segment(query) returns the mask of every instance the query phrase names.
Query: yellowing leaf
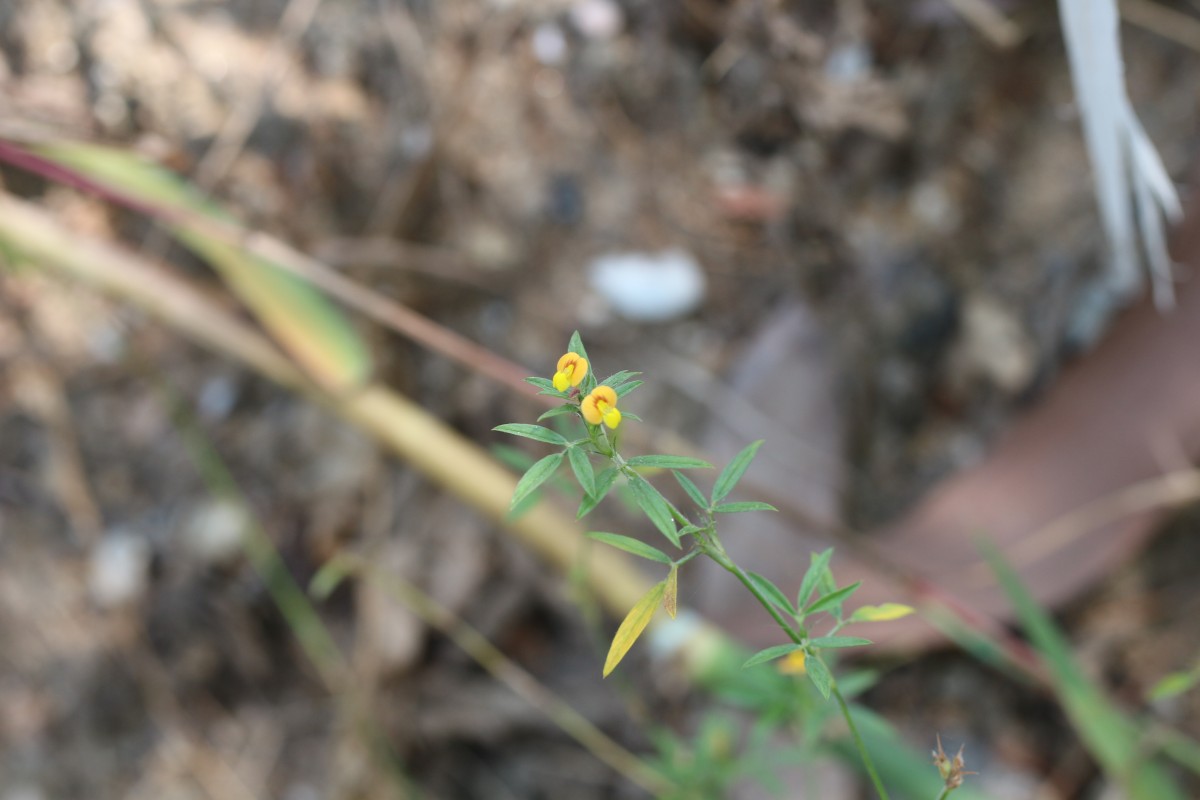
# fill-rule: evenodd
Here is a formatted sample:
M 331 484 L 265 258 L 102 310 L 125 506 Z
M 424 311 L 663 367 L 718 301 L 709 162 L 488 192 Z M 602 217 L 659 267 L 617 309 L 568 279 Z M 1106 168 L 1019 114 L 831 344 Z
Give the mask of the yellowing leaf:
M 877 606 L 867 605 L 859 608 L 852 614 L 850 622 L 878 622 L 896 620 L 914 613 L 914 609 L 907 605 L 895 603 L 885 603 Z
M 676 618 L 677 610 L 678 568 L 676 565 L 672 565 L 665 583 L 666 583 L 665 591 L 663 599 L 663 606 L 665 611 L 672 619 Z
M 666 591 L 667 581 L 662 581 L 651 588 L 630 611 L 619 627 L 614 637 L 604 665 L 603 676 L 607 677 L 620 662 L 644 630 L 653 616 Z

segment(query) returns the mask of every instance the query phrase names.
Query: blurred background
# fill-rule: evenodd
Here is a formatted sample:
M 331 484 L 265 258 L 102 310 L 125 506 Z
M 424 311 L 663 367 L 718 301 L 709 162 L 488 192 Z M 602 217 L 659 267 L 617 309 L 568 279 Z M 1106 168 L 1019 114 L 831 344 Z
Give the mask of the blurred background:
M 3 0 L 0 12 L 0 197 L 49 226 L 44 251 L 0 228 L 0 798 L 623 798 L 649 795 L 492 674 L 381 582 L 349 578 L 322 600 L 304 590 L 334 553 L 352 551 L 421 590 L 633 754 L 664 759 L 663 735 L 700 761 L 743 753 L 744 718 L 713 724 L 722 702 L 636 648 L 620 672 L 602 683 L 599 670 L 615 623 L 578 573 L 545 562 L 448 476 L 466 464 L 429 468 L 442 444 L 413 442 L 404 453 L 341 404 L 369 383 L 405 396 L 428 415 L 397 424 L 455 433 L 516 474 L 547 450 L 490 432 L 500 422 L 532 422 L 545 408 L 504 378 L 551 374 L 573 330 L 582 332 L 597 374 L 643 370 L 627 446 L 639 452 L 696 452 L 724 461 L 752 439 L 767 439 L 749 491 L 790 505 L 774 523 L 748 519 L 729 529 L 740 553 L 793 592 L 813 549 L 896 554 L 900 578 L 867 556 L 844 563 L 869 597 L 913 602 L 905 575 L 935 582 L 979 558 L 965 529 L 923 539 L 920 504 L 986 474 L 998 444 L 1051 401 L 1073 369 L 1101 376 L 1052 408 L 1086 410 L 1128 384 L 1127 373 L 1096 360 L 1130 318 L 1112 278 L 1056 7 L 1033 0 L 440 0 Z M 1146 698 L 1166 675 L 1190 675 L 1200 651 L 1200 563 L 1191 490 L 1138 508 L 1152 517 L 1055 542 L 1057 562 L 1039 571 L 1036 543 L 1017 569 L 1067 632 L 1082 672 L 1139 720 L 1139 753 L 1173 742 L 1197 764 L 1200 702 L 1190 689 Z M 982 662 L 921 622 L 903 647 L 880 644 L 859 698 L 920 751 L 965 743 L 974 789 L 991 798 L 1127 797 L 1062 705 L 1062 688 Z M 292 315 L 296 336 L 328 323 L 348 341 L 346 361 L 315 368 L 284 343 L 321 390 L 315 394 L 219 342 L 221 319 L 286 340 L 248 286 L 174 235 L 163 196 L 141 196 L 135 170 L 76 181 L 56 170 L 71 159 L 36 147 L 59 140 L 105 144 L 176 172 L 238 225 L 287 244 L 414 316 L 384 324 L 334 292 L 325 323 Z M 1128 0 L 1122 30 L 1129 96 L 1176 185 L 1187 186 L 1200 130 L 1200 5 Z M 1187 438 L 1156 440 L 1148 465 L 1023 513 L 1021 503 L 1054 487 L 1020 484 L 1026 465 L 1099 441 L 1073 479 L 1128 456 L 1097 432 L 1134 426 L 1145 410 L 1119 406 L 1093 424 L 1063 412 L 1011 460 L 991 524 L 1029 536 L 1080 504 L 1160 472 L 1191 470 Z M 167 309 L 61 263 L 90 262 L 108 245 L 188 288 L 218 313 L 190 326 L 171 292 L 153 288 Z M 760 620 L 721 579 L 685 575 L 681 601 L 758 646 Z M 780 797 L 860 797 L 851 762 L 813 757 L 802 782 L 785 774 Z M 653 527 L 613 499 L 586 521 L 587 529 L 650 535 Z M 942 597 L 991 614 L 991 633 L 1012 634 L 1008 605 L 953 584 Z M 1174 376 L 1188 354 L 1145 347 L 1130 358 Z M 759 796 L 740 779 L 692 797 Z M 1152 329 L 1171 314 L 1141 310 L 1134 323 Z M 575 505 L 553 486 L 546 499 L 570 517 Z M 1200 396 L 1171 395 L 1183 418 Z

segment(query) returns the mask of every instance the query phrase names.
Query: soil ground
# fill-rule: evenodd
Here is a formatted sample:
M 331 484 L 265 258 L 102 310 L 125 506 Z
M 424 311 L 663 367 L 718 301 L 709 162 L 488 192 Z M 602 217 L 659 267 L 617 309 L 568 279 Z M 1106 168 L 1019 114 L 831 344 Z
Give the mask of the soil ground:
M 741 390 L 747 352 L 767 353 L 760 369 L 826 380 L 837 410 L 789 436 L 824 429 L 820 502 L 857 528 L 892 520 L 940 478 L 975 461 L 1072 358 L 1084 357 L 1120 304 L 1106 287 L 1102 236 L 1053 3 L 994 2 L 1021 30 L 1020 43 L 1000 48 L 943 2 L 462 1 L 15 0 L 0 5 L 0 135 L 89 139 L 134 147 L 193 177 L 247 224 L 274 233 L 489 349 L 545 374 L 577 327 L 601 370 L 636 369 L 650 374 L 637 413 L 686 436 L 728 423 L 722 392 Z M 401 797 L 405 781 L 438 798 L 644 797 L 398 604 L 366 585 L 343 587 L 320 610 L 350 661 L 377 728 L 364 737 L 306 659 L 259 574 L 214 534 L 241 512 L 213 496 L 180 428 L 199 430 L 226 465 L 291 574 L 303 585 L 338 546 L 370 547 L 384 566 L 420 585 L 626 747 L 647 750 L 647 719 L 691 731 L 708 701 L 646 680 L 599 680 L 607 623 L 575 604 L 568 585 L 486 521 L 326 412 L 207 352 L 137 310 L 32 269 L 0 271 L 0 798 Z M 868 701 L 915 741 L 966 742 L 978 782 L 996 797 L 1099 798 L 1104 783 L 1051 699 L 999 677 L 961 653 L 887 664 Z M 1199 650 L 1195 514 L 1182 513 L 1141 557 L 1069 607 L 1062 618 L 1090 670 L 1134 706 L 1160 676 L 1189 664 Z M 381 378 L 477 441 L 499 444 L 493 425 L 533 419 L 533 406 L 363 319 Z M 1196 158 L 1198 54 L 1126 25 L 1127 75 L 1134 104 L 1177 180 Z M 630 322 L 590 284 L 588 263 L 602 253 L 660 251 L 681 248 L 701 266 L 707 287 L 699 309 L 664 322 Z M 137 243 L 217 290 L 217 280 L 135 216 L 3 168 L 4 189 L 39 201 L 87 230 Z M 775 319 L 800 312 L 819 333 L 824 361 L 763 343 Z M 1154 710 L 1163 721 L 1200 734 L 1195 695 Z M 761 422 L 787 432 L 786 404 L 765 404 Z M 597 527 L 635 525 L 615 504 Z M 363 743 L 386 740 L 389 757 Z

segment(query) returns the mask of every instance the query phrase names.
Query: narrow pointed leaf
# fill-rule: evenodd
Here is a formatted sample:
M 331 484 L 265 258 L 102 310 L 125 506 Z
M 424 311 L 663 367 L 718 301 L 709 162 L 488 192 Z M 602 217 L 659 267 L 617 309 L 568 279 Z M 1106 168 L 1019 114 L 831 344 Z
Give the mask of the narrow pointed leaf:
M 577 519 L 581 519 L 593 510 L 611 489 L 619 473 L 616 469 L 611 467 L 603 470 L 596 476 L 596 487 L 595 496 L 585 495 L 580 504 L 577 514 Z
M 510 423 L 495 426 L 492 430 L 504 433 L 556 445 L 562 446 L 567 444 L 565 437 L 550 429 L 538 425 L 519 423 Z
M 665 455 L 642 455 L 629 458 L 627 462 L 632 467 L 646 467 L 670 469 L 711 468 L 711 464 L 703 460 L 681 456 Z
M 543 483 L 554 473 L 562 462 L 564 457 L 562 451 L 545 457 L 534 463 L 518 482 L 511 503 L 511 507 L 515 508 L 518 504 Z
M 582 338 L 577 330 L 572 333 L 569 342 L 567 352 L 573 352 L 581 356 L 589 362 L 589 374 L 592 373 L 591 367 L 592 361 L 583 345 Z
M 830 548 L 820 553 L 812 553 L 810 560 L 810 566 L 803 577 L 798 594 L 796 606 L 802 609 L 807 603 L 809 598 L 816 588 L 829 563 L 834 550 Z
M 822 596 L 803 610 L 806 615 L 823 611 L 836 610 L 840 608 L 841 603 L 851 595 L 860 586 L 861 582 L 856 582 L 848 586 L 836 590 Z
M 615 392 L 619 398 L 623 398 L 635 389 L 643 385 L 644 381 L 636 380 L 621 385 L 615 388 Z
M 629 612 L 619 627 L 612 641 L 603 670 L 603 676 L 607 677 L 625 656 L 649 623 L 662 599 L 666 589 L 666 580 L 653 586 Z
M 773 512 L 777 511 L 776 507 L 764 502 L 751 501 L 747 502 L 723 503 L 714 507 L 713 511 L 719 513 L 739 513 L 757 511 L 769 511 Z
M 775 584 L 765 577 L 755 572 L 747 572 L 748 576 L 758 589 L 780 610 L 791 616 L 796 615 L 796 610 L 785 595 Z
M 334 555 L 320 567 L 309 583 L 308 592 L 315 600 L 325 601 L 353 570 L 353 566 L 348 559 L 341 555 Z
M 798 650 L 802 650 L 804 646 L 794 643 L 773 646 L 759 651 L 752 656 L 742 665 L 744 669 L 776 659 Z
M 807 675 L 826 700 L 830 697 L 834 681 L 833 677 L 821 659 L 815 655 L 811 655 L 806 661 L 806 667 Z
M 1160 679 L 1149 692 L 1149 698 L 1154 701 L 1158 701 L 1173 697 L 1188 691 L 1195 686 L 1200 678 L 1200 673 L 1192 672 L 1173 672 Z
M 818 578 L 817 592 L 822 595 L 834 592 L 838 588 L 833 576 L 831 569 L 827 566 L 821 573 Z
M 552 380 L 542 377 L 536 376 L 532 376 L 522 379 L 526 382 L 544 391 L 548 392 L 559 393 L 554 387 Z
M 871 640 L 859 637 L 833 636 L 828 637 L 818 637 L 810 640 L 809 644 L 817 648 L 845 648 L 863 646 L 872 644 Z
M 573 352 L 578 354 L 588 361 L 589 367 L 587 374 L 578 388 L 582 396 L 586 396 L 597 384 L 594 372 L 594 363 L 588 354 L 583 344 L 582 339 L 578 331 L 574 331 L 570 339 L 567 352 Z
M 673 544 L 677 547 L 681 547 L 678 532 L 667 502 L 656 489 L 647 482 L 639 478 L 630 480 L 629 485 L 635 501 L 638 505 L 647 515 L 656 528 Z
M 745 448 L 727 465 L 718 478 L 714 486 L 712 498 L 713 504 L 717 503 L 729 494 L 740 480 L 751 463 L 764 440 L 758 440 Z
M 597 541 L 603 542 L 633 555 L 665 564 L 672 564 L 672 559 L 664 553 L 656 548 L 639 540 L 618 534 L 601 532 L 587 532 L 586 536 Z
M 594 495 L 596 491 L 595 475 L 587 453 L 582 447 L 570 447 L 567 451 L 570 466 L 586 495 Z
M 609 386 L 614 388 L 628 381 L 643 373 L 625 370 L 622 370 L 610 376 L 602 381 L 601 385 Z
M 678 565 L 672 564 L 666 581 L 666 585 L 663 598 L 663 606 L 665 611 L 672 619 L 676 619 L 677 611 L 678 577 Z
M 676 480 L 696 505 L 702 509 L 706 509 L 709 504 L 707 499 L 695 484 L 685 475 L 677 471 L 672 471 Z
M 551 409 L 545 412 L 538 417 L 539 422 L 546 419 L 568 414 L 576 413 L 577 410 L 575 406 L 569 404 L 565 404 Z

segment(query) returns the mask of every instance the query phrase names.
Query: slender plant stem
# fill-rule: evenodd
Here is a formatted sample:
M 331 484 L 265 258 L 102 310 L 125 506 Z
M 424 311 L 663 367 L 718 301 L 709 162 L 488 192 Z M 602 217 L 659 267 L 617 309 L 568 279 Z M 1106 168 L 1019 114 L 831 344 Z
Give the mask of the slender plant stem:
M 741 567 L 734 562 L 727 556 L 714 535 L 713 540 L 716 546 L 708 552 L 711 558 L 738 578 L 741 583 L 747 588 L 793 642 L 800 644 L 804 639 L 783 617 Z M 890 800 L 865 745 L 851 716 L 849 708 L 844 698 L 835 684 L 832 688 L 832 693 L 837 700 L 866 770 L 881 800 Z
M 889 800 L 888 794 L 876 770 L 851 714 L 848 706 L 838 687 L 834 684 L 832 688 L 832 693 L 838 703 L 866 769 L 881 800 Z
M 945 800 L 948 796 L 951 790 L 950 787 L 943 787 L 936 800 Z
M 739 565 L 732 561 L 722 550 L 710 551 L 709 555 L 721 566 L 734 575 L 753 595 L 794 643 L 798 644 L 802 643 L 802 637 L 784 618 Z M 714 534 L 713 541 L 717 541 Z M 720 547 L 719 542 L 715 546 Z

